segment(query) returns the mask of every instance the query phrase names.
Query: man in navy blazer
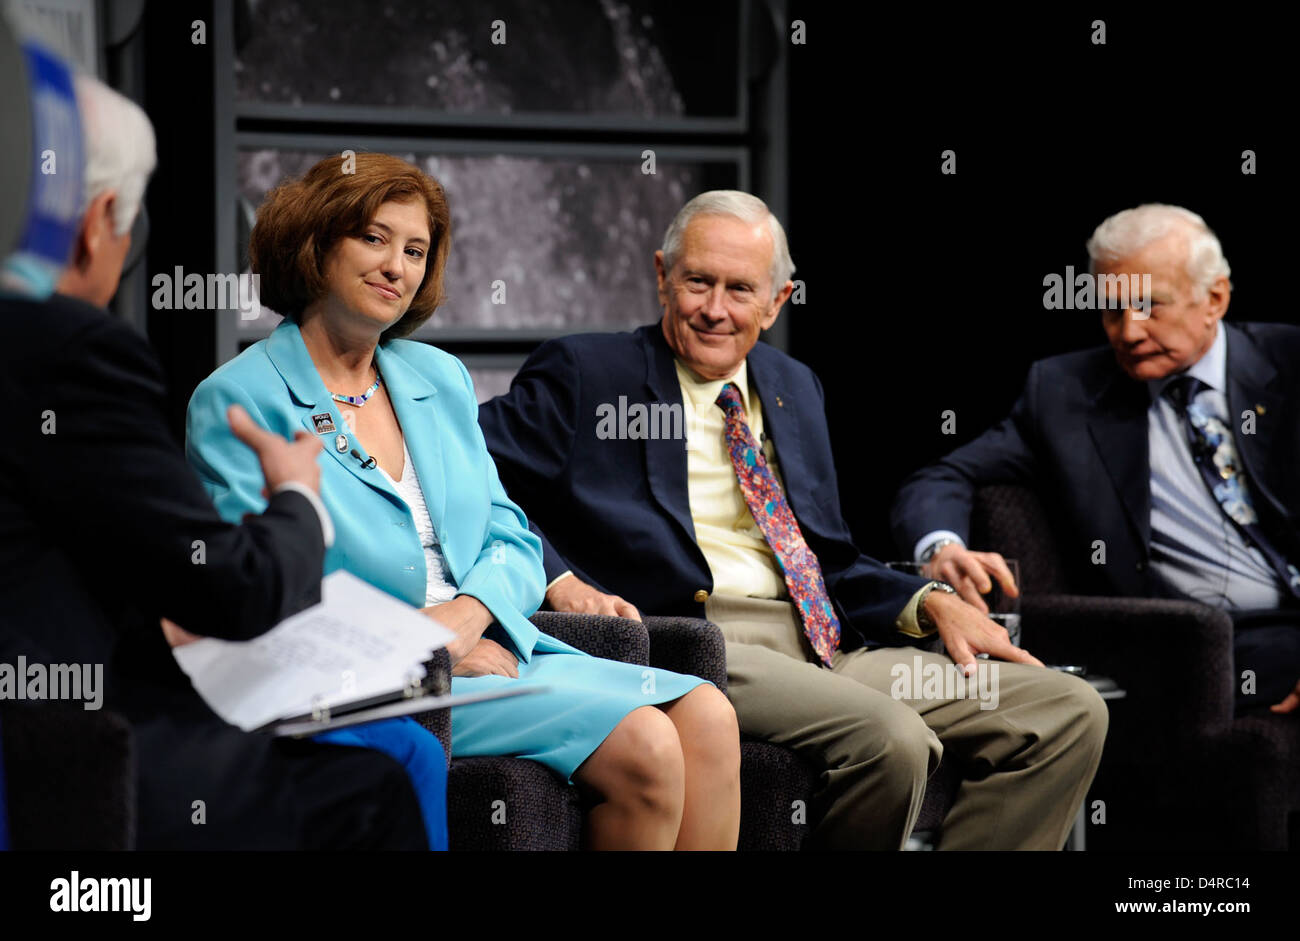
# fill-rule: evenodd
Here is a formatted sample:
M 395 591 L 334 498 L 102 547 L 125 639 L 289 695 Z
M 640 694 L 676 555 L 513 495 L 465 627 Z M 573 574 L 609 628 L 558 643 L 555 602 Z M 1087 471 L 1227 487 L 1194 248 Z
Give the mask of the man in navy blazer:
M 1182 208 L 1151 204 L 1119 213 L 1100 224 L 1088 244 L 1093 275 L 1151 274 L 1151 296 L 1107 305 L 1101 318 L 1110 346 L 1058 356 L 1032 364 L 1023 393 L 1006 420 L 908 479 L 897 494 L 892 523 L 897 544 L 978 606 L 993 577 L 1008 583 L 1011 577 L 1000 555 L 967 549 L 973 492 L 983 485 L 1016 483 L 1036 488 L 1048 506 L 1071 588 L 1088 594 L 1188 598 L 1227 610 L 1234 617 L 1236 670 L 1254 670 L 1257 684 L 1244 683 L 1238 693 L 1238 711 L 1269 706 L 1276 712 L 1291 712 L 1300 700 L 1300 479 L 1296 471 L 1300 448 L 1300 329 L 1288 325 L 1222 323 L 1230 298 L 1229 269 L 1218 240 L 1200 217 Z M 1193 382 L 1191 398 L 1179 388 Z
M 1005 631 L 938 583 L 888 569 L 857 550 L 842 515 L 820 381 L 809 368 L 757 340 L 792 293 L 792 267 L 782 228 L 760 200 L 747 194 L 720 190 L 696 197 L 677 214 L 655 259 L 663 320 L 630 333 L 573 336 L 545 343 L 529 358 L 507 393 L 480 407 L 480 423 L 506 488 L 543 532 L 549 604 L 560 610 L 705 616 L 720 626 L 727 641 L 729 691 L 744 733 L 792 747 L 822 772 L 817 799 L 822 815 L 814 836 L 823 847 L 899 848 L 913 828 L 929 774 L 945 751 L 969 774 L 944 825 L 940 848 L 1059 848 L 1096 769 L 1107 724 L 1104 705 L 1088 685 L 1049 670 L 1010 642 Z M 952 658 L 923 649 L 924 637 L 938 633 Z M 836 625 L 828 645 L 822 611 L 833 611 Z M 974 690 L 980 676 L 991 682 L 982 701 Z M 926 683 L 942 674 L 952 681 L 945 690 Z M 1011 662 L 975 660 L 982 651 Z
M 165 377 L 147 340 L 103 309 L 116 292 L 135 217 L 155 161 L 153 128 L 138 106 L 93 78 L 78 74 L 75 87 L 86 135 L 86 190 L 71 261 L 48 299 L 0 297 L 5 342 L 0 343 L 0 390 L 12 420 L 0 462 L 0 667 L 26 663 L 29 670 L 92 664 L 103 675 L 94 704 L 121 714 L 131 725 L 135 778 L 134 831 L 139 849 L 427 849 L 421 810 L 401 763 L 373 750 L 246 733 L 217 717 L 176 663 L 169 642 L 185 640 L 172 621 L 202 635 L 248 641 L 319 599 L 320 573 L 334 526 L 320 498 L 319 442 L 309 438 L 292 444 L 258 427 L 247 413 L 231 409 L 232 431 L 257 453 L 269 495 L 266 510 L 235 525 L 222 521 L 165 422 Z M 66 846 L 36 845 L 50 829 L 46 821 L 10 820 L 16 848 L 51 849 L 77 845 L 79 834 L 57 833 Z M 45 708 L 40 701 L 16 704 L 20 708 Z M 57 817 L 62 807 L 35 807 Z

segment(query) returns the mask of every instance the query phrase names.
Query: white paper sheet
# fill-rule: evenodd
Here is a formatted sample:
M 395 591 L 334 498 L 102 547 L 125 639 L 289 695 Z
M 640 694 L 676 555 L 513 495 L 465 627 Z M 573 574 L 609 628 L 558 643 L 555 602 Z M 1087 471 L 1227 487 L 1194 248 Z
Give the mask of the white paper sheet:
M 415 609 L 342 570 L 322 580 L 322 602 L 287 619 L 258 638 L 243 643 L 207 638 L 172 650 L 179 664 L 214 711 L 228 722 L 250 732 L 272 721 L 310 713 L 319 706 L 330 706 L 400 690 L 410 681 L 424 676 L 422 664 L 456 635 Z

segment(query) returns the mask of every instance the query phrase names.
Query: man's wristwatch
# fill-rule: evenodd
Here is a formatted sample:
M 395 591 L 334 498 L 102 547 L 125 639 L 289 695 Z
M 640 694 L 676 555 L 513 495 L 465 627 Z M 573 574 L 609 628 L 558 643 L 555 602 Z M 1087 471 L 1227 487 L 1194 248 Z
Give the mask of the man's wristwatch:
M 938 552 L 948 545 L 953 544 L 960 544 L 959 540 L 949 537 L 943 537 L 933 542 L 922 552 L 920 560 L 921 564 L 928 564 Z
M 919 598 L 916 611 L 918 626 L 924 633 L 928 634 L 936 630 L 937 626 L 929 615 L 925 607 L 925 603 L 931 591 L 936 590 L 950 594 L 957 594 L 956 590 L 950 585 L 944 582 L 935 581 L 930 583 L 922 592 Z

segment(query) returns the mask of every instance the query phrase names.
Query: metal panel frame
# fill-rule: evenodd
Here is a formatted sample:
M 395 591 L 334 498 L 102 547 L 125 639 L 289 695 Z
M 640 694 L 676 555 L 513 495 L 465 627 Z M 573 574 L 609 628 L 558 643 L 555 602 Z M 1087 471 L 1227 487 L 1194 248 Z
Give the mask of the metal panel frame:
M 233 158 L 244 148 L 267 148 L 338 153 L 345 149 L 393 152 L 436 153 L 449 156 L 492 156 L 503 155 L 548 158 L 640 162 L 642 149 L 654 149 L 657 161 L 732 164 L 736 167 L 738 185 L 742 190 L 750 187 L 749 152 L 743 147 L 731 145 L 570 143 L 545 143 L 521 141 L 474 141 L 427 138 L 274 133 L 236 131 L 233 136 L 231 209 L 227 213 L 234 218 Z M 454 327 L 412 337 L 422 341 L 451 343 L 538 342 L 567 335 L 573 331 L 562 328 L 507 329 Z M 270 334 L 265 329 L 239 330 L 236 310 L 220 314 L 229 327 L 228 355 L 222 350 L 220 333 L 218 355 L 222 362 L 235 354 L 241 342 L 255 341 Z M 229 246 L 221 245 L 231 256 L 231 266 L 219 270 L 234 271 L 237 251 L 232 230 Z
M 318 105 L 298 107 L 264 103 L 236 103 L 234 97 L 233 6 L 231 0 L 214 0 L 214 95 L 217 251 L 215 271 L 235 272 L 238 260 L 236 155 L 240 149 L 257 147 L 338 152 L 344 149 L 446 154 L 451 156 L 498 155 L 640 161 L 642 149 L 654 149 L 659 160 L 735 163 L 739 188 L 758 193 L 788 226 L 787 140 L 787 55 L 781 51 L 761 87 L 751 96 L 749 86 L 751 15 L 772 17 L 781 29 L 786 0 L 741 0 L 738 25 L 738 116 L 647 119 L 614 115 L 568 115 L 560 113 L 497 115 L 457 115 L 421 110 Z M 569 332 L 561 328 L 517 330 L 455 328 L 415 338 L 429 342 L 482 344 L 483 352 L 466 352 L 467 357 L 491 356 L 494 343 L 535 343 Z M 239 331 L 237 310 L 217 311 L 217 365 L 265 333 Z M 617 136 L 625 142 L 571 139 L 560 142 L 509 139 L 521 131 L 562 132 L 570 135 Z M 763 339 L 781 348 L 787 347 L 788 320 L 783 316 Z M 368 133 L 348 133 L 349 125 L 371 129 Z M 643 134 L 643 141 L 625 141 L 629 134 Z M 664 141 L 664 135 L 684 135 L 688 139 Z M 447 133 L 471 134 L 475 137 L 451 138 Z M 392 128 L 391 135 L 375 128 Z M 495 133 L 502 139 L 483 138 Z
M 298 106 L 267 102 L 237 102 L 232 77 L 230 100 L 236 121 L 278 124 L 289 130 L 296 124 L 336 124 L 379 125 L 404 129 L 422 127 L 463 133 L 467 131 L 504 132 L 536 132 L 641 133 L 649 135 L 669 133 L 724 135 L 743 135 L 749 131 L 750 100 L 747 80 L 750 53 L 748 42 L 752 0 L 739 0 L 736 38 L 737 50 L 736 97 L 737 112 L 732 115 L 649 118 L 633 115 L 569 113 L 565 112 L 457 113 L 425 108 L 405 108 L 389 106 L 306 104 Z M 230 61 L 233 76 L 233 44 Z
M 214 45 L 214 83 L 213 108 L 215 127 L 214 145 L 216 149 L 214 168 L 216 175 L 213 190 L 216 227 L 216 272 L 233 272 L 237 271 L 236 226 L 236 208 L 237 204 L 235 122 L 233 110 L 234 78 L 233 6 L 230 0 L 214 0 L 214 20 L 210 37 Z M 234 309 L 216 311 L 216 367 L 239 353 L 238 311 Z

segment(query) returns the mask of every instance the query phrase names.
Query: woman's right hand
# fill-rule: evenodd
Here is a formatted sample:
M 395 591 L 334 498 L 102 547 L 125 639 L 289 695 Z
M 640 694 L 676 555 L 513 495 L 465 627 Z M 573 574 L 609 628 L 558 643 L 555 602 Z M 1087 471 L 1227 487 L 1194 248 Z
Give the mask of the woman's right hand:
M 511 652 L 496 642 L 486 638 L 481 638 L 473 649 L 453 666 L 452 676 L 501 675 L 518 679 L 517 659 Z

